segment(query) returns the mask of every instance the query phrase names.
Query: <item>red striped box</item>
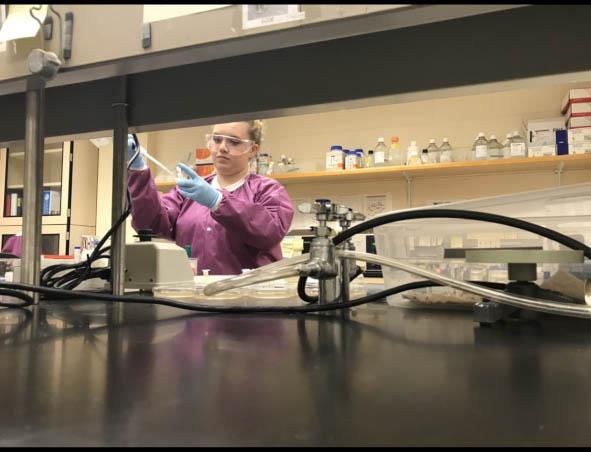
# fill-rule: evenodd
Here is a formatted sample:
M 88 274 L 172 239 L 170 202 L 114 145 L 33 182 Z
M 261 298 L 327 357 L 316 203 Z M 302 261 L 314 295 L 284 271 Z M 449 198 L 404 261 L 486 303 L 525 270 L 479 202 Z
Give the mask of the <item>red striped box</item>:
M 565 115 L 570 105 L 580 103 L 587 103 L 591 102 L 591 88 L 586 88 L 582 89 L 572 89 L 568 91 L 563 99 L 561 106 L 561 114 Z

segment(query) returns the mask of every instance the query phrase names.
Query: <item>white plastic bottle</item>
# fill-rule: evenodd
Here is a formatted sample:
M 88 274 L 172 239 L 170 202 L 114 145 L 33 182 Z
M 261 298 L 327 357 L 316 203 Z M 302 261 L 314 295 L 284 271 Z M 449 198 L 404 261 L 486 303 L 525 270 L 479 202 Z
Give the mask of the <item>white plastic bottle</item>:
M 357 157 L 358 167 L 359 168 L 364 168 L 365 166 L 365 154 L 363 150 L 364 149 L 358 148 L 354 150 Z
M 525 141 L 519 134 L 518 131 L 514 131 L 510 141 L 510 158 L 520 158 L 527 157 L 527 149 Z
M 453 162 L 452 148 L 448 140 L 448 138 L 443 138 L 443 141 L 439 149 L 440 151 L 440 162 L 443 163 Z
M 498 142 L 495 135 L 491 135 L 488 144 L 488 150 L 489 158 L 492 159 L 502 159 L 504 154 L 503 153 L 503 146 L 502 144 Z
M 332 145 L 330 150 L 326 154 L 326 170 L 334 170 L 345 169 L 345 155 L 343 151 L 342 146 L 338 145 Z
M 356 169 L 359 167 L 358 160 L 358 156 L 355 151 L 351 150 L 344 150 L 346 156 L 345 159 L 345 168 L 346 170 L 351 169 Z
M 420 156 L 420 152 L 418 147 L 416 143 L 416 141 L 411 141 L 411 143 L 407 150 L 407 165 L 420 165 L 421 163 Z
M 428 154 L 428 163 L 439 163 L 440 161 L 440 151 L 438 147 L 435 142 L 435 139 L 430 139 L 429 144 L 427 148 Z
M 479 132 L 477 139 L 474 144 L 474 160 L 485 160 L 489 158 L 488 149 L 488 142 L 485 137 L 485 133 Z
M 384 141 L 384 138 L 380 137 L 374 149 L 374 167 L 381 167 L 386 166 L 390 164 L 389 151 L 387 146 Z
M 510 145 L 512 134 L 513 133 L 507 133 L 506 135 L 506 139 L 503 143 L 503 158 L 510 158 Z

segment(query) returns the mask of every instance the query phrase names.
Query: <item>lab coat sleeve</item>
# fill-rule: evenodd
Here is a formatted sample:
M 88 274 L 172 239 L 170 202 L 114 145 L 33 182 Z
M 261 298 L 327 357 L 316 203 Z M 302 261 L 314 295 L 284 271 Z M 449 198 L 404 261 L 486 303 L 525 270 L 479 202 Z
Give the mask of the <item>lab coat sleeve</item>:
M 132 199 L 132 226 L 137 232 L 141 229 L 150 229 L 159 236 L 174 241 L 176 233 L 176 222 L 185 199 L 178 191 L 176 186 L 172 188 L 169 192 L 163 195 L 159 194 L 149 168 L 141 170 L 128 171 L 128 185 Z
M 294 213 L 293 206 L 285 188 L 277 182 L 271 179 L 260 180 L 258 186 L 252 191 L 253 197 L 245 196 L 222 189 L 222 199 L 215 211 L 211 213 L 212 218 L 221 224 L 227 229 L 243 238 L 245 243 L 260 250 L 269 250 L 278 245 L 288 232 Z

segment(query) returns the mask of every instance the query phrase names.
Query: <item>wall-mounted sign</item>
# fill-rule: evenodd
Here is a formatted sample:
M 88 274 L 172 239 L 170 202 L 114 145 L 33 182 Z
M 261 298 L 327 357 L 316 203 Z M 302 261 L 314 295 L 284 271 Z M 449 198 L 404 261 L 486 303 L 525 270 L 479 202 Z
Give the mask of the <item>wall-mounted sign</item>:
M 0 29 L 0 42 L 17 39 L 36 36 L 47 14 L 48 5 L 32 5 L 10 4 L 6 12 L 6 5 L 1 5 L 4 9 L 4 13 L 6 16 L 5 20 L 2 20 L 2 25 Z M 31 17 L 31 10 L 34 15 L 38 20 Z
M 300 5 L 243 5 L 243 29 L 248 29 L 293 21 L 302 20 L 305 18 L 305 13 L 300 10 Z

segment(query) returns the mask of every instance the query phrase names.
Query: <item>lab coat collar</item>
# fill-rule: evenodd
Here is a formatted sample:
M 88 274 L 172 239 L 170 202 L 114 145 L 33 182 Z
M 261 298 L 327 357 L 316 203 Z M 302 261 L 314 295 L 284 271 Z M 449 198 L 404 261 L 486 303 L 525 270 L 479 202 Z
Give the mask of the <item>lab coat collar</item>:
M 248 172 L 245 176 L 236 182 L 224 188 L 231 193 L 240 187 L 245 183 L 245 180 L 248 175 Z M 217 175 L 215 175 L 212 180 L 211 182 L 211 186 L 215 189 L 217 190 L 221 190 L 221 187 L 219 185 Z

